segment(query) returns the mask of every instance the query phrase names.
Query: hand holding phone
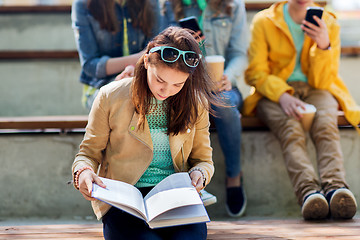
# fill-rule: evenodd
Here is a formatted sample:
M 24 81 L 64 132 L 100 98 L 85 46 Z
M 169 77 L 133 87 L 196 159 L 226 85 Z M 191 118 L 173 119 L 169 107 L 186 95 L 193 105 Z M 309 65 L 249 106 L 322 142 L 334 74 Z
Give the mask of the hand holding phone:
M 321 19 L 323 14 L 323 8 L 319 7 L 308 7 L 307 10 L 305 21 L 303 21 L 303 25 L 302 28 L 306 35 L 307 35 L 314 40 L 317 44 L 318 48 L 325 50 L 330 48 L 330 41 L 329 36 L 325 22 Z M 314 16 L 317 16 L 320 20 L 315 21 Z M 309 26 L 305 24 L 310 24 L 308 23 L 312 24 L 313 25 Z
M 198 34 L 199 37 L 202 38 L 203 38 L 203 34 L 201 30 L 196 17 L 195 16 L 191 16 L 191 17 L 184 18 L 179 20 L 179 24 L 182 28 L 186 28 L 191 30 Z
M 314 16 L 316 16 L 320 19 L 322 18 L 323 10 L 323 8 L 319 7 L 307 7 L 307 10 L 305 18 L 306 21 L 311 23 L 317 26 L 319 26 L 317 22 L 315 21 Z M 309 27 L 305 25 L 305 27 Z

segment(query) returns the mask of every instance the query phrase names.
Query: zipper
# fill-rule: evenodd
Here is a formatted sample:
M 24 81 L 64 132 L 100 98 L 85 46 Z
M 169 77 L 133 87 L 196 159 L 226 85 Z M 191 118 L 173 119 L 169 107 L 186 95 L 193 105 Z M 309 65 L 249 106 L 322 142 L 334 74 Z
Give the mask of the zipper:
M 183 146 L 181 146 L 182 161 L 182 171 L 185 171 L 185 160 L 184 155 Z

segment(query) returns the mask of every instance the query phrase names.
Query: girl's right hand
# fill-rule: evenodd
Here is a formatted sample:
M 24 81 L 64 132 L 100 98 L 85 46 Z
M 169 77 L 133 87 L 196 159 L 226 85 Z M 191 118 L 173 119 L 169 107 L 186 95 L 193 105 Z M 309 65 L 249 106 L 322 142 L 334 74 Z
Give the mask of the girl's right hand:
M 291 116 L 298 120 L 299 120 L 302 118 L 302 114 L 299 112 L 298 107 L 300 107 L 305 110 L 305 103 L 299 99 L 293 96 L 286 92 L 280 96 L 279 103 L 284 112 L 289 116 Z
M 91 197 L 92 189 L 92 187 L 93 181 L 101 187 L 106 188 L 105 184 L 101 181 L 99 177 L 92 171 L 88 169 L 87 169 L 80 173 L 79 180 L 79 190 L 84 197 L 86 199 L 90 201 L 96 200 L 95 198 Z

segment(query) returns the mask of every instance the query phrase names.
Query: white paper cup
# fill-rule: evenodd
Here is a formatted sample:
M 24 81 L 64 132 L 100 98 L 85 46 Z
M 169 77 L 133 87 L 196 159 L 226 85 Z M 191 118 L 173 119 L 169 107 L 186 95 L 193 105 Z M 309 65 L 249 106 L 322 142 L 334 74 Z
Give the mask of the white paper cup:
M 306 104 L 305 106 L 305 110 L 300 107 L 298 107 L 299 112 L 301 113 L 303 117 L 300 120 L 302 124 L 304 131 L 308 132 L 311 128 L 316 111 L 316 110 L 315 106 L 310 104 Z
M 224 65 L 225 59 L 223 56 L 219 55 L 212 55 L 204 57 L 207 64 L 207 67 L 209 75 L 214 82 L 216 82 L 220 81 L 223 75 L 224 69 Z

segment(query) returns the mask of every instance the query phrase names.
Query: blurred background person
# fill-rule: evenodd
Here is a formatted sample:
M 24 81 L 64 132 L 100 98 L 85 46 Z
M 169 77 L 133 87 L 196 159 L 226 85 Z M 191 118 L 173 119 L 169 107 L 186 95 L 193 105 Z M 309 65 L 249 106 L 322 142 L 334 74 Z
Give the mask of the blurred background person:
M 176 24 L 181 19 L 185 17 L 195 16 L 198 22 L 205 39 L 200 41 L 200 45 L 204 44 L 203 54 L 208 56 L 213 55 L 222 55 L 225 59 L 225 64 L 223 76 L 217 84 L 217 91 L 220 95 L 225 103 L 228 107 L 211 106 L 217 116 L 213 118 L 215 123 L 222 150 L 225 157 L 226 173 L 226 208 L 229 215 L 235 217 L 243 215 L 246 208 L 246 197 L 242 182 L 241 163 L 241 131 L 242 133 L 240 108 L 242 107 L 242 96 L 238 88 L 239 82 L 243 80 L 243 73 L 247 66 L 247 52 L 249 35 L 247 26 L 245 6 L 243 0 L 169 0 L 164 3 L 163 8 L 164 15 L 167 17 L 166 24 Z M 202 191 L 202 197 L 205 205 L 216 202 L 216 197 L 206 191 Z
M 146 45 L 156 34 L 160 32 L 160 14 L 157 0 L 75 0 L 72 5 L 72 26 L 74 30 L 76 44 L 80 59 L 81 67 L 80 82 L 84 84 L 82 100 L 83 105 L 90 110 L 93 101 L 100 87 L 114 80 L 119 80 L 125 77 L 131 77 L 134 73 L 134 66 L 142 54 Z
M 244 115 L 256 114 L 270 129 L 279 140 L 282 149 L 286 167 L 305 220 L 313 220 L 324 219 L 331 215 L 333 218 L 350 219 L 355 215 L 357 207 L 356 201 L 345 179 L 344 161 L 340 141 L 340 137 L 337 123 L 339 106 L 343 110 L 348 121 L 355 126 L 360 123 L 360 108 L 356 104 L 338 73 L 340 54 L 340 28 L 334 15 L 324 10 L 321 18 L 313 16 L 315 24 L 305 21 L 308 6 L 316 6 L 312 0 L 290 0 L 273 4 L 270 8 L 260 12 L 254 17 L 251 29 L 252 35 L 249 51 L 249 65 L 245 75 L 247 83 L 255 88 L 256 92 L 245 99 L 243 111 Z M 317 157 L 317 169 L 314 168 L 307 152 L 306 133 L 300 121 L 303 115 L 300 111 L 306 109 L 307 104 L 315 105 L 316 113 L 309 132 L 311 138 L 315 146 Z

